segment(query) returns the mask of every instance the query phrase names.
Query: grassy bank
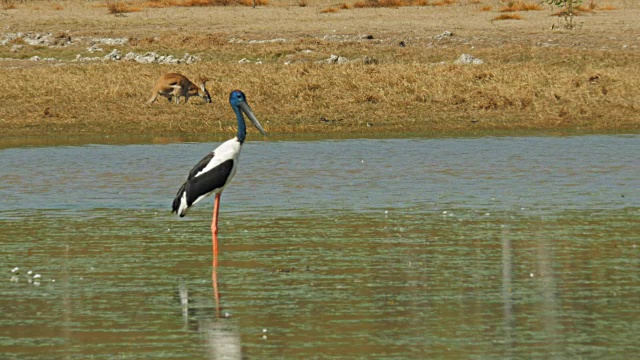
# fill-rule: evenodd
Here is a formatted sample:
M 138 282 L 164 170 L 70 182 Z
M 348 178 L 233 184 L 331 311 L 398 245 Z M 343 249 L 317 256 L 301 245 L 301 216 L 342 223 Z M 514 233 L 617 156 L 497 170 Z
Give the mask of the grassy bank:
M 583 16 L 583 27 L 572 31 L 551 29 L 559 20 L 551 15 L 550 9 L 524 15 L 530 19 L 497 23 L 493 19 L 499 11 L 479 10 L 491 2 L 457 3 L 445 6 L 342 10 L 328 15 L 321 12 L 327 5 L 299 7 L 272 4 L 256 10 L 245 6 L 174 9 L 174 22 L 162 19 L 164 9 L 148 9 L 119 18 L 107 13 L 106 9 L 75 2 L 62 3 L 60 10 L 15 9 L 8 31 L 60 31 L 74 39 L 103 36 L 128 38 L 126 45 L 101 46 L 100 57 L 115 48 L 122 52 L 144 53 L 149 51 L 181 57 L 186 51 L 200 58 L 195 64 L 141 64 L 131 61 L 72 61 L 79 54 L 86 56 L 87 41 L 77 41 L 64 46 L 33 46 L 16 41 L 0 47 L 1 66 L 0 75 L 6 84 L 0 95 L 1 136 L 152 134 L 156 135 L 233 133 L 235 126 L 227 100 L 229 90 L 242 89 L 268 132 L 285 134 L 296 133 L 354 134 L 449 133 L 477 131 L 564 130 L 637 132 L 640 127 L 640 69 L 638 41 L 640 25 L 629 21 L 640 12 L 634 7 L 596 12 Z M 145 104 L 156 78 L 168 71 L 178 71 L 193 79 L 202 75 L 211 79 L 208 85 L 214 103 L 203 105 L 198 97 L 177 106 L 162 99 L 152 105 Z M 457 65 L 452 62 L 465 52 L 484 60 L 483 65 Z M 71 11 L 75 14 L 74 23 L 57 24 L 55 12 Z M 317 63 L 335 53 L 349 60 L 346 64 Z M 25 60 L 33 56 L 57 58 L 50 62 Z M 40 13 L 39 22 L 25 24 L 32 13 Z M 184 31 L 188 25 L 203 23 L 197 32 Z M 443 29 L 451 30 L 452 36 L 438 37 Z M 243 57 L 251 62 L 238 63 Z

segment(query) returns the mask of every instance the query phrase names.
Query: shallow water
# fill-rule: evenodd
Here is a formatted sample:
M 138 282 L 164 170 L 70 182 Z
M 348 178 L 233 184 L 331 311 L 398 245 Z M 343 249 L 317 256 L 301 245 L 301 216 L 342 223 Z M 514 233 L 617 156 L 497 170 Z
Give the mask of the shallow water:
M 639 326 L 640 162 L 639 136 L 507 137 L 494 138 L 247 142 L 237 176 L 222 196 L 220 232 L 219 303 L 215 299 L 211 283 L 211 199 L 198 205 L 183 220 L 169 214 L 172 198 L 191 166 L 218 143 L 17 147 L 0 150 L 0 280 L 0 354 L 2 359 L 63 358 L 200 359 L 345 358 L 414 359 L 437 358 L 551 358 L 616 359 L 637 357 Z

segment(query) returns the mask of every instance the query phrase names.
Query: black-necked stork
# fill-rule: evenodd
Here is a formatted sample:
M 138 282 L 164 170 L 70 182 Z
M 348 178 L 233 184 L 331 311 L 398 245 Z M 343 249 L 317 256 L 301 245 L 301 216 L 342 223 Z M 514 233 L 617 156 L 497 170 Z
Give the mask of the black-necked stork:
M 173 211 L 183 218 L 191 207 L 211 194 L 215 194 L 213 216 L 211 225 L 213 248 L 213 265 L 217 267 L 218 244 L 217 233 L 218 213 L 221 193 L 235 175 L 237 168 L 241 148 L 246 138 L 246 127 L 243 112 L 247 116 L 258 130 L 264 135 L 267 135 L 247 102 L 245 95 L 241 90 L 235 90 L 230 93 L 229 102 L 236 115 L 238 125 L 237 136 L 223 143 L 197 163 L 189 173 L 186 181 L 179 189 L 172 205 Z

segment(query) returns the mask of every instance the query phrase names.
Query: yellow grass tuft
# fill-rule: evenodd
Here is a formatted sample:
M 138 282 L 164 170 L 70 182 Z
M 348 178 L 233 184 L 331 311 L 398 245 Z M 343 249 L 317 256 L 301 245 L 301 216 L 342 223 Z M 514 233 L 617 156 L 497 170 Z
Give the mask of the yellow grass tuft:
M 434 3 L 430 3 L 429 0 L 359 0 L 353 4 L 353 8 L 393 8 L 409 6 L 441 6 L 453 4 L 457 0 L 441 0 Z
M 347 3 L 343 3 L 340 5 L 340 9 L 351 9 L 352 7 L 353 6 Z
M 432 6 L 441 6 L 450 5 L 456 2 L 454 1 L 456 0 L 440 0 L 436 2 L 429 4 Z
M 152 0 L 141 3 L 141 7 L 152 8 L 184 7 L 196 7 L 219 6 L 230 6 L 234 5 L 251 6 L 268 6 L 268 0 Z
M 165 1 L 151 0 L 153 1 L 148 1 L 140 4 L 144 7 L 147 8 L 165 8 L 175 6 L 173 1 Z
M 536 11 L 543 10 L 543 8 L 540 4 L 536 3 L 528 3 L 521 1 L 512 1 L 514 2 L 509 2 L 506 7 L 501 8 L 500 12 L 506 12 L 527 11 Z
M 575 8 L 576 12 L 588 13 L 592 13 L 596 11 L 589 6 L 586 6 L 582 5 Z
M 106 4 L 107 10 L 108 10 L 110 14 L 114 14 L 116 15 L 120 14 L 133 12 L 137 12 L 141 10 L 142 9 L 138 7 L 134 7 L 122 1 L 107 1 Z
M 327 8 L 320 10 L 320 13 L 335 13 L 339 11 L 337 8 L 330 7 L 328 8 Z
M 368 8 L 389 7 L 398 7 L 403 6 L 405 0 L 366 0 L 364 1 L 359 1 L 353 4 L 355 8 Z
M 209 0 L 184 0 L 176 5 L 183 7 L 196 7 L 209 6 L 213 5 L 213 1 Z M 228 4 L 225 3 L 221 5 L 229 5 L 230 3 Z
M 16 7 L 15 3 L 11 0 L 1 0 L 2 8 L 3 10 L 7 10 L 16 9 Z
M 482 6 L 484 7 L 480 8 L 480 11 L 487 12 L 492 10 L 492 6 Z
M 502 14 L 494 18 L 493 20 L 521 20 L 522 18 L 523 17 L 519 14 L 515 13 L 509 13 L 507 14 Z
M 57 3 L 53 4 L 51 5 L 53 6 L 51 6 L 53 10 L 59 11 L 64 10 L 64 8 L 61 4 Z

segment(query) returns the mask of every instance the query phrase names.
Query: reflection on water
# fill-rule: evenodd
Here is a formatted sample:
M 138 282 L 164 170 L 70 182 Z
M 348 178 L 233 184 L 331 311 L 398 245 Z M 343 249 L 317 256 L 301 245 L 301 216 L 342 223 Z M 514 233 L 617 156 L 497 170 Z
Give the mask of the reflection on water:
M 640 159 L 637 136 L 554 137 L 278 142 L 248 142 L 237 176 L 222 197 L 220 225 L 220 265 L 217 272 L 219 300 L 211 286 L 210 201 L 198 205 L 184 220 L 170 215 L 170 203 L 189 166 L 217 144 L 105 145 L 11 148 L 0 150 L 0 235 L 4 281 L 0 282 L 0 351 L 3 359 L 56 358 L 250 359 L 291 358 L 631 358 L 637 354 L 639 276 L 638 271 Z
M 216 287 L 214 291 L 215 307 L 212 312 L 210 309 L 191 306 L 192 301 L 189 297 L 189 292 L 185 280 L 180 280 L 178 293 L 185 325 L 188 330 L 201 333 L 205 340 L 207 359 L 224 359 L 229 360 L 242 359 L 242 349 L 240 335 L 235 322 L 228 320 L 228 316 L 223 316 L 220 311 L 219 295 Z M 215 275 L 212 280 L 217 287 Z

